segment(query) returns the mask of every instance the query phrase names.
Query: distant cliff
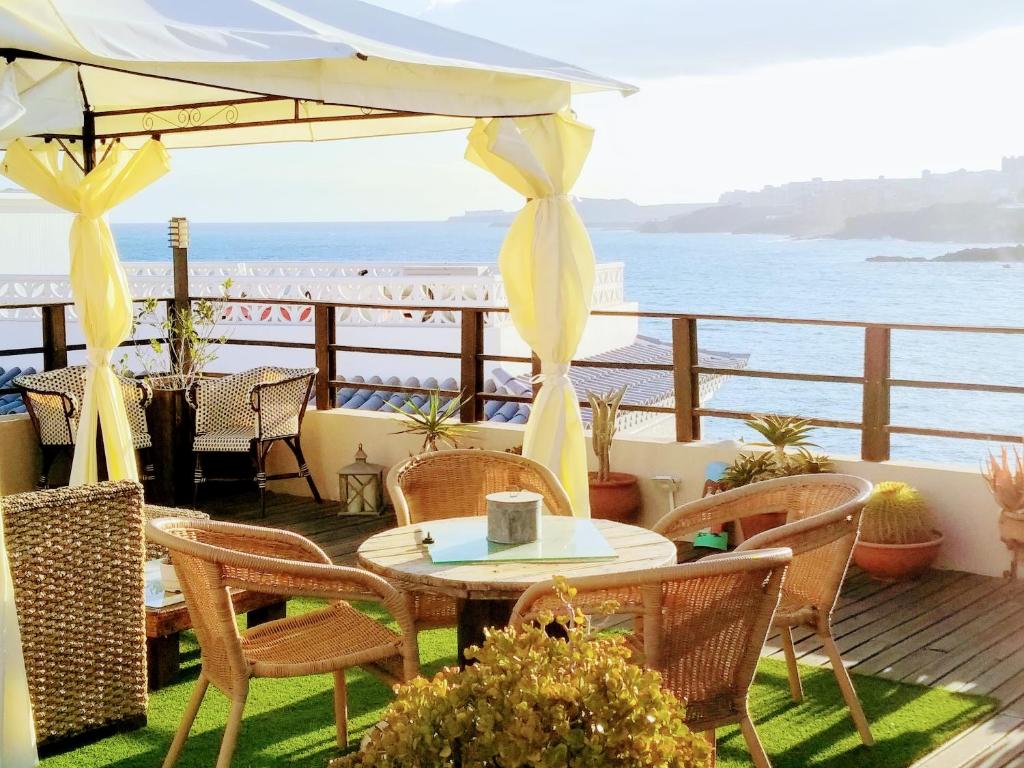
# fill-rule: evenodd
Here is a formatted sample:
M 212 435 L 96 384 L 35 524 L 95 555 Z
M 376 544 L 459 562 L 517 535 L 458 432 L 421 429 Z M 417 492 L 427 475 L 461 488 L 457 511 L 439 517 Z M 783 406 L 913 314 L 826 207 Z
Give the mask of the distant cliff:
M 581 198 L 575 201 L 577 210 L 586 224 L 592 226 L 621 227 L 634 227 L 648 221 L 664 219 L 699 210 L 714 205 L 710 203 L 691 203 L 640 205 L 628 199 L 609 199 Z M 509 225 L 517 213 L 498 210 L 467 211 L 464 215 L 450 217 L 449 222 L 499 225 Z
M 715 232 L 739 234 L 761 233 L 787 235 L 795 237 L 831 237 L 841 239 L 873 239 L 892 238 L 913 241 L 979 243 L 1001 243 L 1024 240 L 1024 208 L 977 203 L 933 205 L 920 210 L 875 212 L 843 218 L 834 212 L 781 206 L 718 205 L 659 221 L 648 222 L 638 227 L 641 232 Z
M 970 248 L 944 254 L 933 258 L 917 257 L 885 256 L 870 257 L 865 261 L 874 262 L 972 262 L 995 263 L 1024 263 L 1024 245 L 990 248 Z
M 843 239 L 855 239 L 887 237 L 913 241 L 964 242 L 991 242 L 1024 241 L 1024 208 L 1015 207 L 1007 208 L 984 204 L 936 204 L 920 210 L 866 214 L 848 219 L 845 226 L 832 236 Z

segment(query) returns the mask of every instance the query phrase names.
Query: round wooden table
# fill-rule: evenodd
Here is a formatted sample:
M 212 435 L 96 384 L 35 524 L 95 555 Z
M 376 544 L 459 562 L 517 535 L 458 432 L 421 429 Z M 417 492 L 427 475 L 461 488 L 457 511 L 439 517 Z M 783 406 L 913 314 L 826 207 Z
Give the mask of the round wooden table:
M 594 525 L 614 550 L 614 558 L 600 560 L 434 563 L 423 540 L 424 532 L 438 531 L 472 518 L 452 518 L 396 528 L 369 537 L 358 549 L 358 562 L 364 568 L 385 578 L 408 591 L 425 592 L 450 596 L 458 600 L 458 644 L 460 665 L 465 663 L 465 648 L 483 643 L 485 626 L 506 626 L 516 600 L 533 584 L 560 575 L 570 580 L 587 576 L 631 572 L 676 564 L 676 544 L 660 535 L 640 527 L 604 520 L 575 520 L 576 524 Z

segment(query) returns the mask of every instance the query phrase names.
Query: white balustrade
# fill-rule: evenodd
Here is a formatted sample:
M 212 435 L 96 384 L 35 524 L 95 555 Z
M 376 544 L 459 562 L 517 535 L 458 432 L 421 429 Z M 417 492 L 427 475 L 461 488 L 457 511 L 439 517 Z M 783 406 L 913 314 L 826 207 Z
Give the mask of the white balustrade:
M 192 262 L 189 266 L 192 295 L 219 299 L 224 281 L 231 279 L 230 300 L 224 304 L 224 322 L 231 324 L 269 323 L 277 325 L 311 324 L 314 316 L 309 306 L 302 306 L 303 300 L 319 300 L 345 304 L 392 305 L 396 308 L 337 308 L 338 325 L 406 326 L 411 325 L 451 326 L 460 324 L 459 312 L 447 310 L 407 310 L 403 306 L 472 307 L 503 307 L 508 304 L 503 281 L 494 264 L 457 264 L 290 262 Z M 0 275 L 0 320 L 38 320 L 39 308 L 4 309 L 3 304 L 25 304 L 71 300 L 69 279 L 50 275 Z M 124 262 L 135 298 L 166 297 L 171 294 L 172 266 L 164 262 Z M 593 301 L 594 308 L 612 308 L 624 302 L 624 266 L 620 261 L 597 265 Z M 494 327 L 511 323 L 507 313 L 494 313 L 486 316 L 486 325 Z M 260 299 L 295 300 L 295 305 L 266 304 Z

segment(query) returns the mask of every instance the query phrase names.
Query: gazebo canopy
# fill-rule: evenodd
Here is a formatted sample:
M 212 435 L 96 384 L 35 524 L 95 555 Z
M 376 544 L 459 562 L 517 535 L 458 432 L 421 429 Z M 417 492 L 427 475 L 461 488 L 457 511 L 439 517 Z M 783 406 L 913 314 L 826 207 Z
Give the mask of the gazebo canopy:
M 25 109 L 24 117 L 0 130 L 0 149 L 18 137 L 34 137 L 119 139 L 130 148 L 156 135 L 167 148 L 335 139 L 468 128 L 476 117 L 516 117 L 555 113 L 568 107 L 572 93 L 602 90 L 632 93 L 632 86 L 565 64 L 353 0 L 7 0 L 0 5 L 0 53 L 10 66 L 0 87 L 0 111 L 4 95 L 13 91 Z

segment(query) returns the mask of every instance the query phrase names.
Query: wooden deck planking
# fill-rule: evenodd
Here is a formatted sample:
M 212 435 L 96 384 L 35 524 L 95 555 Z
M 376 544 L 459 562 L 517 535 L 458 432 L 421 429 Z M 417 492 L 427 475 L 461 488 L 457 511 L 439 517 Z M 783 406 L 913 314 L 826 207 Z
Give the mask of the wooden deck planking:
M 875 581 L 855 569 L 849 574 L 833 620 L 835 635 L 848 669 L 897 681 L 917 682 L 953 690 L 991 695 L 1002 704 L 999 714 L 972 728 L 917 763 L 913 768 L 1019 768 L 1024 765 L 1024 584 L 950 571 L 933 571 L 917 581 L 891 584 Z M 251 493 L 210 499 L 202 507 L 216 519 L 279 527 L 310 537 L 339 564 L 353 565 L 356 548 L 371 534 L 395 526 L 393 514 L 375 518 L 338 516 L 336 501 L 318 505 L 308 498 L 269 494 L 266 518 L 258 518 L 258 504 Z M 817 638 L 809 631 L 794 633 L 801 664 L 826 665 L 827 659 Z M 777 635 L 766 644 L 765 655 L 782 657 Z
M 339 565 L 355 565 L 355 550 L 369 535 L 396 526 L 393 512 L 377 517 L 338 515 L 338 502 L 326 501 L 318 506 L 311 498 L 267 493 L 267 516 L 260 518 L 258 501 L 253 494 L 243 493 L 236 495 L 220 495 L 201 502 L 200 508 L 218 520 L 275 527 L 301 534 L 315 542 Z

